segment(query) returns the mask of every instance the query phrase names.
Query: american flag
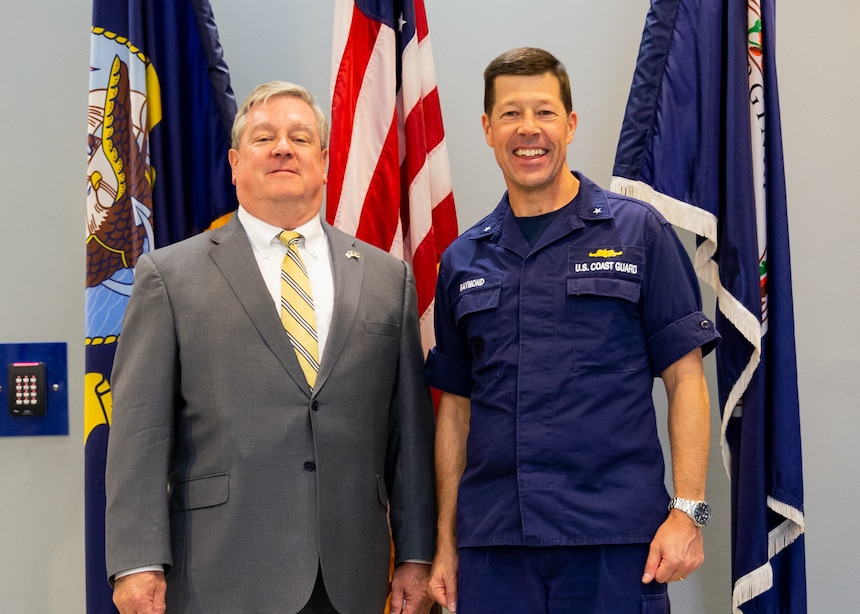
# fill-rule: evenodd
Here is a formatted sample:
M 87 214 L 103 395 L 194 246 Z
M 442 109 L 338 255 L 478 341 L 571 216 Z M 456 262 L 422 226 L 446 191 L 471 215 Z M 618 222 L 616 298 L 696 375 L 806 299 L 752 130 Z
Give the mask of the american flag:
M 391 253 L 411 264 L 416 280 L 422 339 L 425 351 L 434 345 L 432 309 L 439 260 L 442 252 L 457 235 L 457 222 L 431 44 L 423 0 L 336 0 L 332 57 L 332 123 L 327 191 L 326 220 L 338 228 Z

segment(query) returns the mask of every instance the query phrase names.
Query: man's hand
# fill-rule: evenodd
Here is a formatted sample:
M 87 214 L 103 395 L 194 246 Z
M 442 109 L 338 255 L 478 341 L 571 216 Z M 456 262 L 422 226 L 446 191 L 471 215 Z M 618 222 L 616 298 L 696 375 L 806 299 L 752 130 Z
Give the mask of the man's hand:
M 426 564 L 405 562 L 399 565 L 394 569 L 392 581 L 392 590 L 390 606 L 391 614 L 426 614 L 430 609 L 432 603 L 427 590 L 430 566 Z
M 433 599 L 452 613 L 456 611 L 458 592 L 458 556 L 456 548 L 449 552 L 444 552 L 440 549 L 437 554 L 432 567 L 429 588 L 430 594 Z
M 667 519 L 658 530 L 651 544 L 642 579 L 643 584 L 655 580 L 662 583 L 683 580 L 699 567 L 704 561 L 702 530 L 694 526 L 690 518 L 684 513 L 678 510 L 672 510 Z
M 159 571 L 145 571 L 124 576 L 116 580 L 114 584 L 113 601 L 121 614 L 163 614 L 166 610 L 166 582 L 164 573 Z

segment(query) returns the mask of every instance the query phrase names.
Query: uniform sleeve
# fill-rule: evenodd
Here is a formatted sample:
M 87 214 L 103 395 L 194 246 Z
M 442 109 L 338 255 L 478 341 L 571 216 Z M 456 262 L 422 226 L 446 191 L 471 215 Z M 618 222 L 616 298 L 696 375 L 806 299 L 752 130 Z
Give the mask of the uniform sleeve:
M 472 392 L 471 353 L 464 335 L 458 328 L 448 289 L 451 269 L 449 253 L 443 255 L 437 280 L 434 309 L 434 321 L 436 344 L 429 352 L 424 372 L 425 381 L 431 386 L 440 390 L 468 398 Z
M 698 281 L 687 253 L 670 224 L 664 221 L 659 228 L 647 259 L 647 268 L 642 290 L 642 308 L 648 354 L 652 372 L 657 375 L 674 362 L 696 348 L 701 348 L 704 356 L 715 348 L 720 338 L 713 323 L 702 310 L 702 300 Z

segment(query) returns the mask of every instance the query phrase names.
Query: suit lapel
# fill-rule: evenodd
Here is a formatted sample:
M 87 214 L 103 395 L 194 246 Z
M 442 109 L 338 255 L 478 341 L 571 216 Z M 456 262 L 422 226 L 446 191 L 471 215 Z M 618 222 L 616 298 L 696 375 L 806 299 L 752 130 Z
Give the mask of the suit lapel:
M 269 293 L 260 274 L 252 249 L 244 229 L 235 214 L 230 222 L 222 228 L 210 231 L 212 246 L 210 253 L 215 264 L 230 286 L 237 300 L 242 306 L 265 342 L 302 390 L 308 390 L 307 382 L 296 357 L 292 346 L 274 307 Z
M 334 303 L 331 323 L 317 381 L 318 390 L 325 382 L 343 351 L 357 316 L 362 284 L 365 268 L 365 261 L 362 257 L 361 250 L 356 244 L 355 238 L 334 228 L 324 221 L 323 228 L 328 240 L 331 259 L 334 290 Z

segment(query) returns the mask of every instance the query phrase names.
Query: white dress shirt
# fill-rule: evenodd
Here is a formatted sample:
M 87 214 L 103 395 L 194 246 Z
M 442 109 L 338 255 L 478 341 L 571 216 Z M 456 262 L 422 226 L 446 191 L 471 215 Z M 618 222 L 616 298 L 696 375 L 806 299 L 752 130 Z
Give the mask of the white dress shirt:
M 307 270 L 314 302 L 314 308 L 319 349 L 319 358 L 322 362 L 325 345 L 330 327 L 334 302 L 334 287 L 330 253 L 327 239 L 318 215 L 311 220 L 293 230 L 303 236 L 298 243 L 299 253 Z M 283 229 L 271 225 L 253 216 L 240 205 L 237 215 L 246 232 L 252 247 L 259 269 L 268 289 L 279 317 L 281 300 L 281 267 L 287 248 L 277 237 Z

